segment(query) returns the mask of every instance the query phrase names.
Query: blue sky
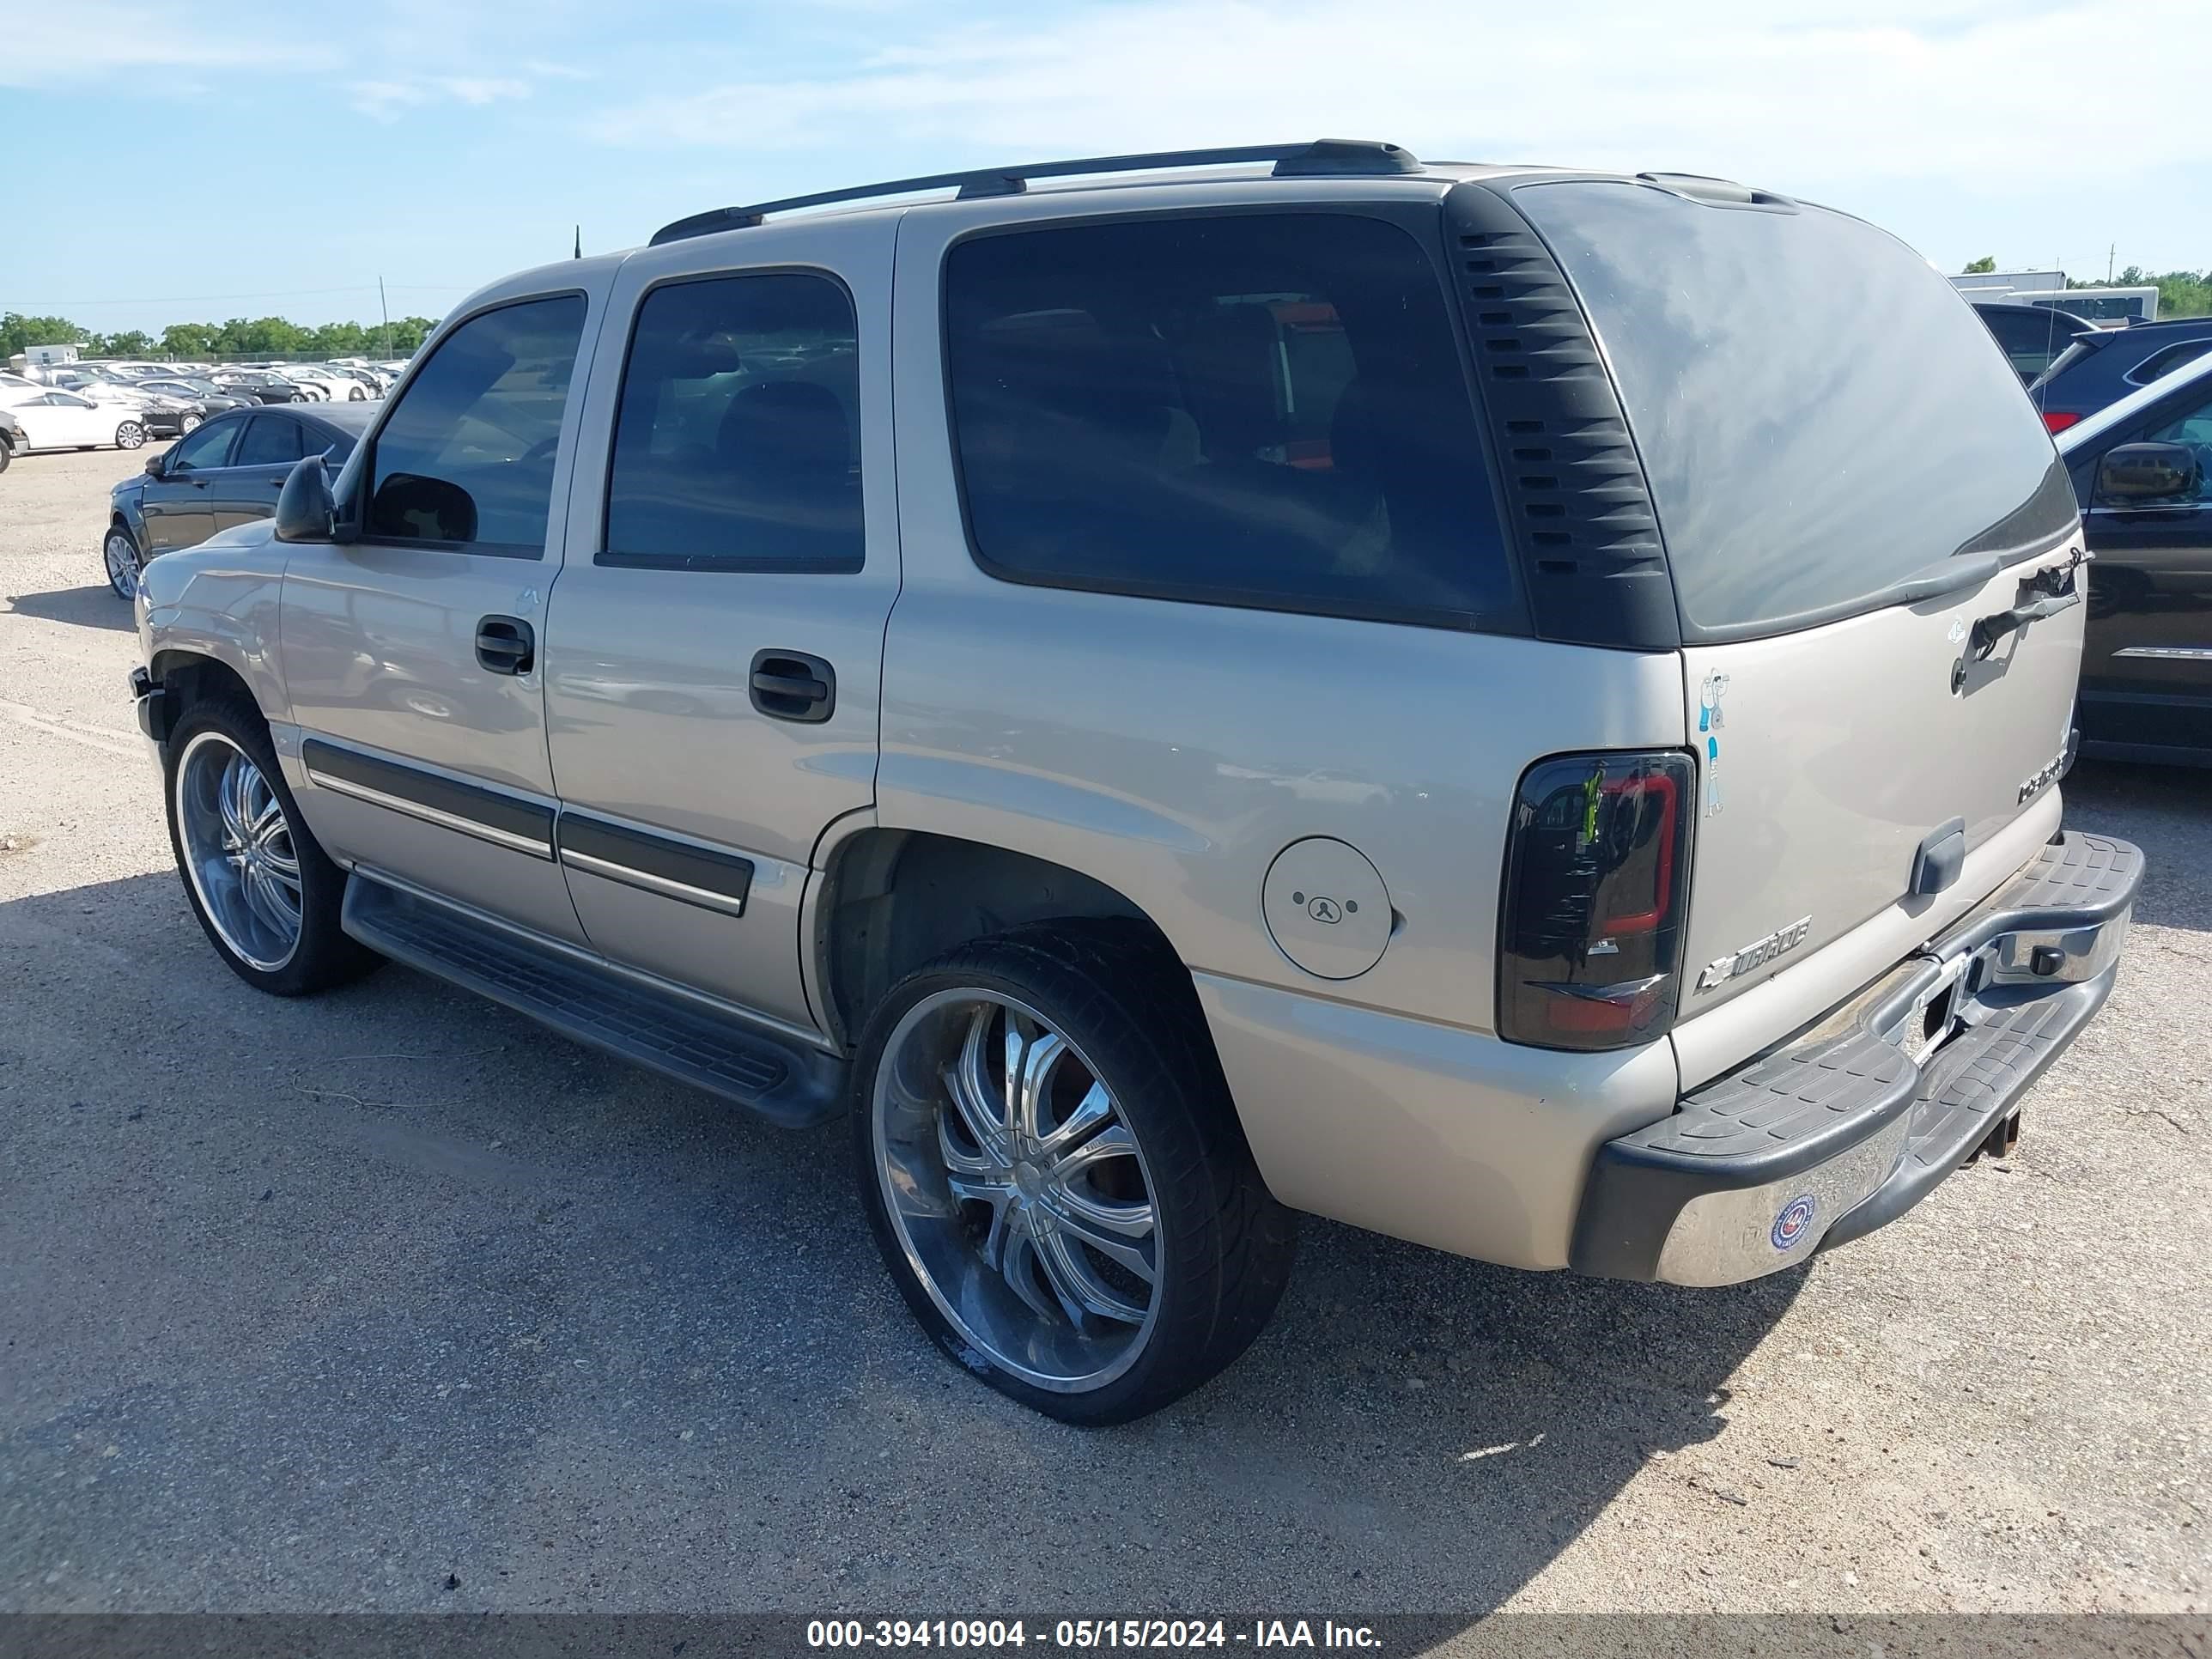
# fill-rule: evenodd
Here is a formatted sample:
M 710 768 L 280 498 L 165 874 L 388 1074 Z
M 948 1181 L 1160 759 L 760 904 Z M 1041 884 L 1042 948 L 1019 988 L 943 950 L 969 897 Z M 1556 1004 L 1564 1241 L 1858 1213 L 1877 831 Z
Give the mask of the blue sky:
M 16 0 L 0 33 L 0 309 L 62 313 L 101 331 L 237 315 L 374 320 L 380 273 L 396 313 L 441 314 L 480 282 L 567 252 L 576 222 L 590 252 L 637 244 L 661 222 L 704 207 L 876 178 L 1063 155 L 1332 136 L 1387 137 L 1430 156 L 1707 172 L 1830 203 L 1889 227 L 1948 270 L 1975 256 L 2101 275 L 2107 255 L 2154 269 L 2212 265 L 2212 168 L 2205 166 L 2203 66 L 2212 61 L 2212 8 L 2197 0 L 2037 5 L 2030 0 L 1860 0 L 1855 4 L 1616 0 L 1489 6 L 1474 0 L 1115 0 L 1012 5 L 992 0 L 218 0 L 196 7 L 124 0 Z

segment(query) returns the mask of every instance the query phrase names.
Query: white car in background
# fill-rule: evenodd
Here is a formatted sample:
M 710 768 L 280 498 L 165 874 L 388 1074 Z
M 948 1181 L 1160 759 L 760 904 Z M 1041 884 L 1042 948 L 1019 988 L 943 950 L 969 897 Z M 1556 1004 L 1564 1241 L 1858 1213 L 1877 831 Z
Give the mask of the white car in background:
M 323 399 L 335 401 L 358 401 L 366 399 L 367 392 L 356 380 L 321 366 L 287 365 L 276 371 Z
M 103 402 L 64 389 L 0 390 L 0 403 L 23 429 L 27 451 L 109 447 L 134 451 L 147 443 L 149 434 L 144 409 L 125 402 Z

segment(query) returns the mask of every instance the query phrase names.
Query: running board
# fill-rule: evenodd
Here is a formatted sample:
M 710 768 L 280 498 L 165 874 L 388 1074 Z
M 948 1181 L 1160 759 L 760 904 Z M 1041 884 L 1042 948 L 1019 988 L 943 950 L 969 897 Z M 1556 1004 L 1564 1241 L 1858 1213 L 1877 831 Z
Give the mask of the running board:
M 848 1066 L 834 1055 L 615 968 L 604 959 L 381 880 L 358 868 L 349 880 L 341 917 L 345 933 L 383 956 L 490 999 L 580 1041 L 734 1103 L 784 1127 L 809 1127 L 835 1115 L 842 1106 Z

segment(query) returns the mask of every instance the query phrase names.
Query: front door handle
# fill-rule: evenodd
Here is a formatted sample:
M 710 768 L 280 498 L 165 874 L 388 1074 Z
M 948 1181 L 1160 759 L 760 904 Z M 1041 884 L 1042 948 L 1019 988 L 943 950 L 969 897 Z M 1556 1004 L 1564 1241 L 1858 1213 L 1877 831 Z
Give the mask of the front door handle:
M 751 705 L 769 717 L 799 723 L 818 723 L 828 720 L 835 708 L 836 672 L 825 659 L 806 653 L 769 649 L 757 652 L 751 660 L 749 684 Z
M 529 623 L 517 617 L 493 615 L 481 619 L 476 638 L 476 655 L 480 665 L 489 672 L 510 676 L 528 673 L 534 665 L 534 632 Z

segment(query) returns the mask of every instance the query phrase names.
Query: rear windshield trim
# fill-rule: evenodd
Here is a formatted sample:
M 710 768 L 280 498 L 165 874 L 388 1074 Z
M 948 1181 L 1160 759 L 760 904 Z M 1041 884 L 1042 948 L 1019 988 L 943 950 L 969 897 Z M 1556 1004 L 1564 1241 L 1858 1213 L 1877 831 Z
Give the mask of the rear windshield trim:
M 1926 600 L 1897 598 L 1893 588 L 1859 599 L 1772 619 L 1698 628 L 1685 623 L 1683 632 L 1686 644 L 1721 645 L 1775 637 Z M 1997 553 L 1994 574 L 2056 551 L 2081 533 L 2078 516 L 2073 523 L 2038 543 Z M 1982 560 L 1989 556 L 1962 550 L 1948 556 L 1961 562 Z M 1960 588 L 1989 579 L 1987 575 L 1962 575 Z M 1943 561 L 1914 574 L 1922 578 L 1941 570 Z M 2067 477 L 2063 464 L 2054 458 L 2054 468 L 2063 478 Z

